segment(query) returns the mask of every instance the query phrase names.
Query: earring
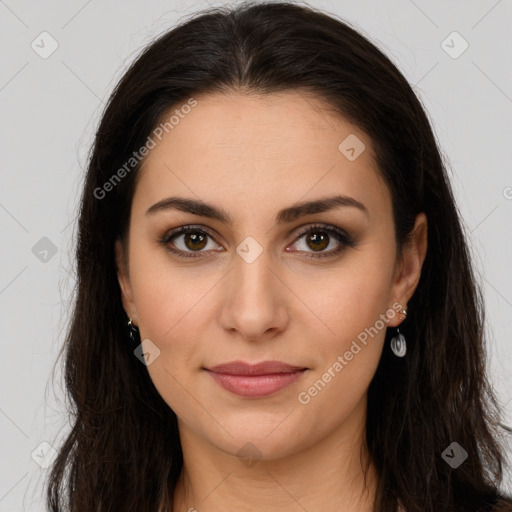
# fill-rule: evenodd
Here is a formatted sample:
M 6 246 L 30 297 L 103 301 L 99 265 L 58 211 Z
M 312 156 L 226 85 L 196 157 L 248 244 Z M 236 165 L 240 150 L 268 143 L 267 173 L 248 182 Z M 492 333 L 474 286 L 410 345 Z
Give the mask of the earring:
M 397 328 L 397 334 L 391 339 L 390 346 L 393 353 L 398 357 L 405 357 L 407 348 L 406 341 L 404 335 L 400 333 L 398 326 Z M 407 312 L 405 309 L 400 312 L 406 316 L 407 316 Z
M 129 335 L 132 341 L 137 343 L 140 336 L 140 335 L 138 327 L 134 325 L 131 318 L 129 318 L 129 320 L 127 324 L 129 331 Z

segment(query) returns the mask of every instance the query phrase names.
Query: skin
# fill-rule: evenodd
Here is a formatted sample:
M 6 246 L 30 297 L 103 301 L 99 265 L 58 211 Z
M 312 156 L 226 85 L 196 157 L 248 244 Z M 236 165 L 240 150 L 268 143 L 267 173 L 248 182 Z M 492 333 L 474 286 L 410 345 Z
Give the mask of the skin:
M 377 474 L 371 464 L 365 489 L 361 464 L 367 462 L 363 435 L 366 418 L 367 391 L 384 347 L 385 327 L 380 329 L 325 387 L 306 404 L 299 403 L 298 394 L 309 389 L 348 350 L 361 332 L 372 326 L 397 303 L 404 309 L 416 289 L 427 248 L 427 219 L 422 212 L 417 218 L 411 242 L 403 248 L 401 260 L 396 252 L 390 192 L 378 173 L 370 138 L 365 133 L 328 109 L 315 97 L 294 91 L 263 95 L 236 93 L 195 96 L 199 103 L 150 151 L 143 164 L 133 199 L 127 246 L 118 241 L 115 248 L 123 308 L 140 330 L 142 340 L 149 339 L 161 352 L 147 368 L 157 390 L 177 415 L 185 465 L 174 496 L 174 510 L 206 512 L 222 510 L 261 511 L 337 510 L 341 502 L 345 512 L 372 510 Z M 203 368 L 235 360 L 254 362 L 277 360 L 309 369 L 289 387 L 265 398 L 242 398 L 219 387 Z M 365 205 L 369 215 L 351 206 L 304 216 L 288 224 L 276 225 L 274 219 L 278 210 L 305 201 L 339 194 L 349 195 Z M 173 228 L 188 225 L 210 228 L 216 236 L 201 245 L 202 257 L 178 258 L 158 240 Z M 233 225 L 171 209 L 147 216 L 148 207 L 170 196 L 200 199 L 223 209 L 233 218 Z M 318 250 L 307 235 L 297 239 L 302 229 L 317 224 L 340 227 L 356 239 L 356 244 L 331 257 L 308 259 L 310 255 L 336 249 L 341 242 L 329 234 L 329 245 Z M 349 134 L 355 134 L 367 148 L 352 162 L 337 147 Z M 235 250 L 250 235 L 259 243 L 263 252 L 250 264 Z M 166 245 L 197 255 L 194 242 L 186 243 L 183 233 Z M 386 326 L 398 326 L 405 317 L 394 309 L 394 317 L 386 316 Z

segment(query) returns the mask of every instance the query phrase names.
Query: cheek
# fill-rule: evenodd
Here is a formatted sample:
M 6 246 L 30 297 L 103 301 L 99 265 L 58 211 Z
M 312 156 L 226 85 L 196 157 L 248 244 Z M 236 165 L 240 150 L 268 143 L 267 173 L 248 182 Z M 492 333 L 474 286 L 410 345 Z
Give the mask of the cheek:
M 218 278 L 213 272 L 205 272 L 185 264 L 181 266 L 167 254 L 163 247 L 151 247 L 142 243 L 131 253 L 131 273 L 133 293 L 142 336 L 149 338 L 162 345 L 181 337 L 179 333 L 185 330 L 189 333 L 185 338 L 194 338 L 194 327 L 197 323 L 197 317 L 205 304 L 204 300 Z
M 375 326 L 384 336 L 385 328 L 381 319 L 392 306 L 390 300 L 392 288 L 393 252 L 389 247 L 375 245 L 373 248 L 367 247 L 360 251 L 353 251 L 338 268 L 315 278 L 315 286 L 311 287 L 311 281 L 301 283 L 300 287 L 294 287 L 297 293 L 317 316 L 319 325 L 324 339 L 323 347 L 330 352 L 343 350 L 362 333 L 359 339 L 364 340 L 364 333 Z
M 213 318 L 211 298 L 215 292 L 215 285 L 219 283 L 219 274 L 213 271 L 207 272 L 199 268 L 195 270 L 191 267 L 182 267 L 169 261 L 165 253 L 158 251 L 153 252 L 147 250 L 135 251 L 132 258 L 132 286 L 139 323 L 141 339 L 149 339 L 158 347 L 159 355 L 148 367 L 151 378 L 162 396 L 174 409 L 174 405 L 169 402 L 169 397 L 177 397 L 183 394 L 183 387 L 188 388 L 192 386 L 194 376 L 192 372 L 206 362 L 202 358 L 201 343 L 205 341 L 206 319 Z
M 141 272 L 133 285 L 140 328 L 141 339 L 150 339 L 158 348 L 159 354 L 147 368 L 151 379 L 158 392 L 173 411 L 186 421 L 200 416 L 204 411 L 190 400 L 190 390 L 194 389 L 196 375 L 191 371 L 199 366 L 197 360 L 200 349 L 201 337 L 204 337 L 204 328 L 201 324 L 201 317 L 204 317 L 204 299 L 212 285 L 204 281 L 197 281 L 183 278 L 188 274 L 177 269 L 158 272 L 156 266 L 151 271 Z
M 325 278 L 317 282 L 323 284 L 321 293 L 319 288 L 309 288 L 309 296 L 305 287 L 301 292 L 306 301 L 322 321 L 315 348 L 319 363 L 307 384 L 314 387 L 312 394 L 322 394 L 323 398 L 315 399 L 318 403 L 341 399 L 348 410 L 361 398 L 375 373 L 382 351 L 387 326 L 386 319 L 391 319 L 395 312 L 389 302 L 392 282 L 393 248 L 381 246 L 352 253 L 329 279 Z
M 323 329 L 324 334 L 318 337 L 319 342 L 315 346 L 315 351 L 317 364 L 309 377 L 299 391 L 298 400 L 306 409 L 308 413 L 316 418 L 312 425 L 312 431 L 317 428 L 329 429 L 344 421 L 362 400 L 375 373 L 382 353 L 387 324 L 384 320 L 391 310 L 387 303 L 386 282 L 377 280 L 375 275 L 355 276 L 332 285 L 330 291 L 330 299 L 323 310 L 322 320 L 329 326 L 329 330 Z

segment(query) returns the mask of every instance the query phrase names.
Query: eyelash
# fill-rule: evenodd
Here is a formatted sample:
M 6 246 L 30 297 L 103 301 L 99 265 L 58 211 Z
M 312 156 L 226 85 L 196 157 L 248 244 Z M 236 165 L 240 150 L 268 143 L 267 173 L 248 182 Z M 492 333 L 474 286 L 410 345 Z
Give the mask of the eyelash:
M 309 253 L 308 258 L 321 258 L 332 257 L 340 253 L 346 248 L 355 246 L 355 241 L 352 237 L 342 230 L 333 226 L 317 225 L 310 226 L 299 234 L 294 241 L 294 244 L 304 236 L 312 232 L 316 232 L 321 231 L 333 236 L 340 242 L 340 246 L 336 249 L 325 253 Z M 172 249 L 168 245 L 172 239 L 184 234 L 193 233 L 200 233 L 209 235 L 215 242 L 215 237 L 213 232 L 207 228 L 203 227 L 196 227 L 192 225 L 178 227 L 166 234 L 158 241 L 163 245 L 171 252 L 180 258 L 190 258 L 203 257 L 201 252 L 195 253 Z

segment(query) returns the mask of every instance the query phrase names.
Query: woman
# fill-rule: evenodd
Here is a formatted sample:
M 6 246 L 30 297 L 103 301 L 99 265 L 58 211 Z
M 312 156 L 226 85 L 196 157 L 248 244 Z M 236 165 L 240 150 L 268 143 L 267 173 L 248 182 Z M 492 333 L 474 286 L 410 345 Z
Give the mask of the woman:
M 428 118 L 409 84 L 387 57 L 346 23 L 312 9 L 287 3 L 251 4 L 203 12 L 162 36 L 145 49 L 114 90 L 97 131 L 82 196 L 77 253 L 78 289 L 72 322 L 66 340 L 66 382 L 74 413 L 73 427 L 53 466 L 46 501 L 52 511 L 149 511 L 286 510 L 403 511 L 414 512 L 512 510 L 512 500 L 499 493 L 504 462 L 499 411 L 485 372 L 483 345 L 483 307 L 451 189 Z

